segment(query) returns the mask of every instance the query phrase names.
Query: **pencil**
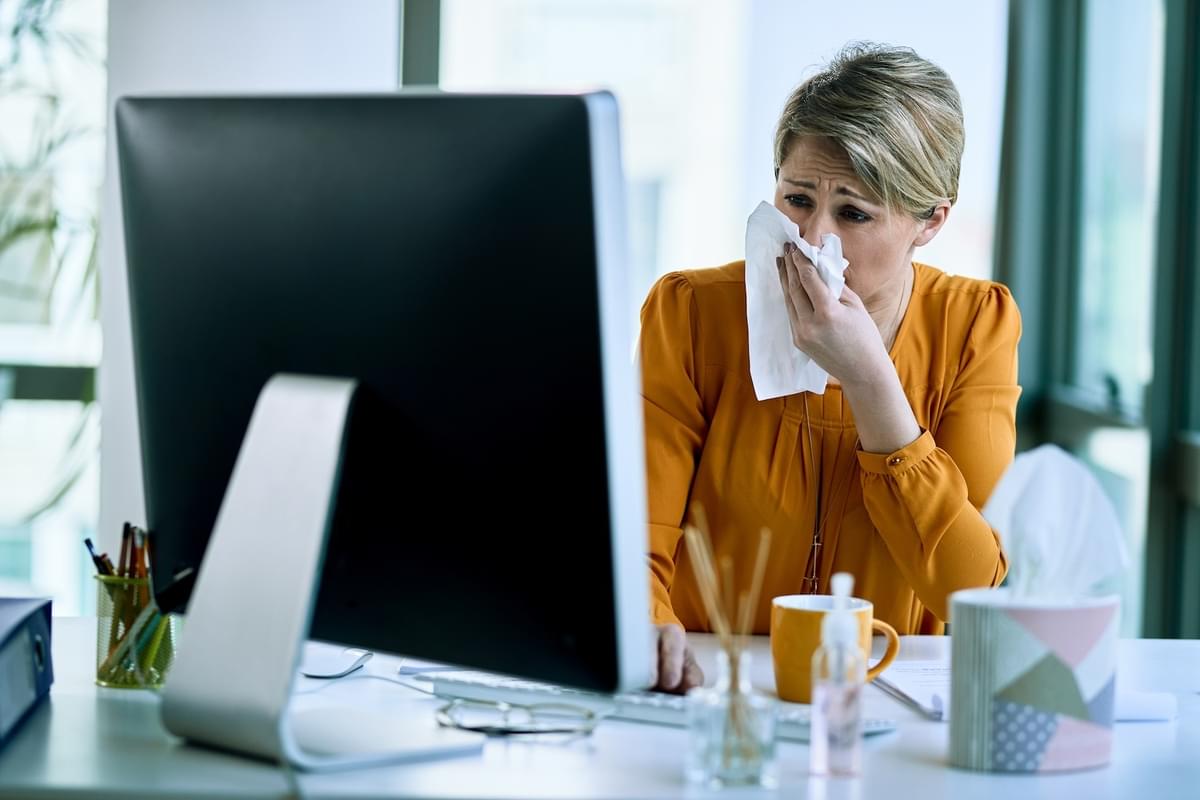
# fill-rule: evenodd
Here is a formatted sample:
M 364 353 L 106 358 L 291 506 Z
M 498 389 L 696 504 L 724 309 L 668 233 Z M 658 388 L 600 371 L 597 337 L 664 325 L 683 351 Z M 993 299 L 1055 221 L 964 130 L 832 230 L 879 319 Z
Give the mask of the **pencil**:
M 146 579 L 148 575 L 146 560 L 146 534 L 141 528 L 133 527 L 136 558 L 133 567 L 133 577 L 139 579 Z M 148 605 L 150 601 L 148 586 L 143 585 L 137 589 L 141 606 Z
M 118 567 L 118 577 L 128 577 L 126 571 L 129 558 L 129 551 L 131 543 L 131 526 L 129 522 L 124 523 Z
M 165 634 L 169 627 L 169 620 L 168 616 L 164 614 L 159 617 L 150 645 L 145 651 L 142 662 L 142 667 L 143 671 L 148 671 L 154 664 L 160 649 L 161 644 Z
M 140 611 L 132 624 L 121 638 L 116 648 L 98 669 L 98 675 L 108 675 L 121 664 L 130 648 L 136 644 L 138 637 L 154 612 L 153 608 L 147 607 Z

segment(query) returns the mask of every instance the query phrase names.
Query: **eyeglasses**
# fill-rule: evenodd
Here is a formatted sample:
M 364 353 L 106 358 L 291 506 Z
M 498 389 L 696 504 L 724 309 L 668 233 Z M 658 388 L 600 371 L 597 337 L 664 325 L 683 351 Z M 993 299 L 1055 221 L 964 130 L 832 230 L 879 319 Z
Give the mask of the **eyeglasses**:
M 481 733 L 495 738 L 518 735 L 553 735 L 571 738 L 590 735 L 603 716 L 590 709 L 568 704 L 550 703 L 527 705 L 516 705 L 502 702 L 456 699 L 437 709 L 436 720 L 440 726 Z

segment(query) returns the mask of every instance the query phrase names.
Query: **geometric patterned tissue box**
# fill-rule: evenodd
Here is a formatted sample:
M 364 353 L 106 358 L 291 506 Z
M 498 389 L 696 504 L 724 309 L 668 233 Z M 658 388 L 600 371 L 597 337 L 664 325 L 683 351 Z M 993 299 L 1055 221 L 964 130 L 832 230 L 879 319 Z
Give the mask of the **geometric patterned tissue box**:
M 951 765 L 967 769 L 1011 773 L 1042 773 L 1093 768 L 1106 765 L 1111 758 L 1120 598 L 1114 595 L 1067 602 L 1013 599 L 1006 590 L 961 590 L 950 596 L 952 652 L 949 758 Z

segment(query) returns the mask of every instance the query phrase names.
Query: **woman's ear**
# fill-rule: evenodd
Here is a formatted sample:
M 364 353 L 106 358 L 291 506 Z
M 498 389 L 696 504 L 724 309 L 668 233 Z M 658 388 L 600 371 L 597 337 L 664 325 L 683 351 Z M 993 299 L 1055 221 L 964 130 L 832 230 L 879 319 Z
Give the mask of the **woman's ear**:
M 922 246 L 930 242 L 940 230 L 948 217 L 951 207 L 948 202 L 941 202 L 934 207 L 928 217 L 922 220 L 916 237 L 913 242 L 914 247 Z

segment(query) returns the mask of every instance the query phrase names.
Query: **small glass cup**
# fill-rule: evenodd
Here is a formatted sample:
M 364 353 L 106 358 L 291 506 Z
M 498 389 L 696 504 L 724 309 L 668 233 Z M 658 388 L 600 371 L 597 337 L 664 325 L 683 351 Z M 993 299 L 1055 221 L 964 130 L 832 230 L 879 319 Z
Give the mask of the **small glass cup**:
M 97 575 L 98 582 L 96 664 L 96 683 L 101 686 L 116 688 L 161 688 L 174 658 L 177 632 L 176 618 L 159 612 L 148 579 Z
M 773 698 L 751 688 L 750 679 L 751 654 L 747 650 L 739 653 L 737 670 L 731 669 L 729 654 L 721 650 L 718 655 L 718 677 L 714 687 L 699 687 L 688 692 L 689 745 L 686 772 L 689 781 L 713 789 L 731 786 L 756 786 L 773 787 L 777 785 L 775 753 L 776 719 L 776 704 Z

